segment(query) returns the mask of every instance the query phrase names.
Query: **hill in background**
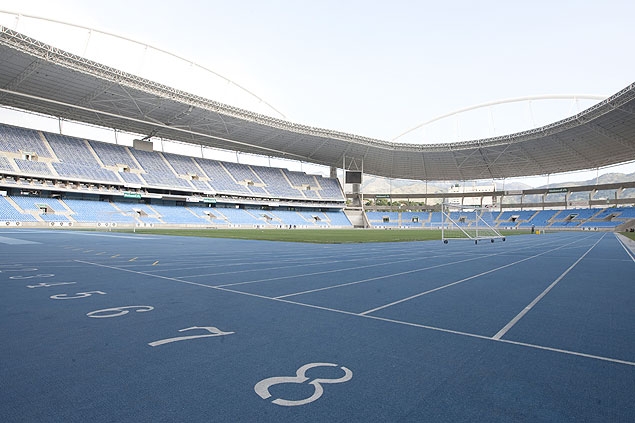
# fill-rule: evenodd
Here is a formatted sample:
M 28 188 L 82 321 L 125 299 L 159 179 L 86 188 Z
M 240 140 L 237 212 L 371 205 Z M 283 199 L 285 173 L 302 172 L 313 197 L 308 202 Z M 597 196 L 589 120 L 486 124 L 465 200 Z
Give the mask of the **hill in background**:
M 436 181 L 427 183 L 420 181 L 396 179 L 390 179 L 368 175 L 364 175 L 362 190 L 363 194 L 413 194 L 434 193 L 445 193 L 455 184 L 463 184 L 459 182 Z M 520 190 L 534 188 L 526 184 L 520 183 L 513 183 L 505 182 L 505 190 Z M 489 181 L 476 185 L 490 185 Z M 473 183 L 465 183 L 465 186 L 473 186 Z M 498 189 L 502 189 L 502 186 L 497 186 Z
M 461 182 L 440 182 L 436 181 L 427 183 L 420 181 L 396 179 L 390 179 L 368 175 L 364 175 L 362 187 L 362 192 L 366 194 L 412 194 L 433 193 L 447 193 L 451 186 L 457 183 L 462 184 Z M 553 188 L 615 183 L 635 181 L 635 172 L 630 174 L 618 173 L 608 173 L 592 179 L 584 181 L 576 181 L 550 184 L 541 186 L 535 188 Z M 519 182 L 506 182 L 504 186 L 505 190 L 523 190 L 532 189 L 535 187 Z M 501 190 L 503 185 L 497 184 L 497 189 Z M 476 184 L 478 185 L 489 185 L 489 182 Z M 469 182 L 465 186 L 471 186 L 474 184 Z

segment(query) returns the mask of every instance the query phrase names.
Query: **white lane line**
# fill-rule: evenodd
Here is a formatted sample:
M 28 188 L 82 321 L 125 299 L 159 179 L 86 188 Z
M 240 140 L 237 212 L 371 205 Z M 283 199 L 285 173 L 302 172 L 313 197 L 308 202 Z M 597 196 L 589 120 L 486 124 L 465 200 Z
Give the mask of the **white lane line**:
M 319 288 L 287 294 L 275 297 L 273 298 L 284 298 L 322 291 L 337 288 L 359 284 L 394 276 L 398 276 L 419 271 L 427 270 L 473 260 L 495 256 L 503 256 L 509 254 L 509 251 L 496 253 L 479 255 L 472 258 L 423 268 L 388 275 L 376 277 L 345 283 Z M 512 253 L 518 253 L 527 247 L 523 247 L 516 250 L 512 250 Z M 439 256 L 428 256 L 424 258 L 435 258 Z
M 339 269 L 335 269 L 323 271 L 302 274 L 298 274 L 254 280 L 232 283 L 228 284 L 216 285 L 218 287 L 227 287 L 271 281 L 287 279 L 294 279 L 303 277 L 342 272 L 362 269 L 383 266 L 387 264 L 393 264 L 423 260 L 419 257 L 404 260 L 392 261 L 389 263 L 377 263 L 369 265 L 357 266 Z M 406 274 L 422 270 L 423 269 L 414 269 L 416 270 L 407 271 L 395 274 L 377 277 L 372 279 L 379 279 Z M 441 256 L 429 256 L 425 258 L 436 258 Z M 363 280 L 350 283 L 351 284 L 364 282 Z M 329 287 L 325 288 L 320 288 L 320 290 L 325 289 L 329 289 Z M 478 258 L 467 259 L 470 260 L 475 260 Z M 294 295 L 299 295 L 297 294 L 289 294 L 289 296 Z M 189 278 L 189 276 L 183 278 Z
M 584 353 L 573 351 L 550 347 L 533 344 L 514 341 L 501 339 L 493 340 L 495 341 L 514 345 L 521 346 L 529 347 L 531 348 L 549 351 L 570 355 L 599 360 L 619 364 L 623 364 L 631 366 L 635 366 L 635 362 L 633 362 L 607 357 Z
M 0 244 L 17 245 L 38 244 L 42 244 L 39 242 L 31 241 L 20 239 L 1 236 L 0 237 Z
M 581 357 L 594 359 L 619 364 L 623 364 L 635 367 L 635 362 L 590 354 L 534 344 L 508 340 L 502 339 L 496 339 L 481 335 L 430 326 L 381 317 L 365 315 L 358 315 L 358 316 L 376 320 L 388 322 L 402 325 L 415 327 L 452 334 L 474 338 L 492 341 L 531 348 L 559 353 Z M 330 310 L 334 312 L 338 310 Z
M 185 267 L 173 267 L 155 271 L 155 273 L 166 272 L 189 271 L 196 269 L 214 269 L 230 267 L 236 267 L 264 265 L 268 265 L 275 261 L 279 265 L 272 267 L 261 267 L 242 270 L 230 270 L 219 272 L 182 276 L 182 278 L 191 278 L 250 272 L 260 272 L 268 270 L 273 270 L 296 267 L 302 267 L 324 265 L 334 263 L 362 261 L 372 259 L 372 255 L 346 254 L 346 259 L 341 259 L 342 255 L 338 253 L 336 261 L 332 254 L 323 256 L 311 255 L 296 255 L 292 258 L 280 258 L 278 254 L 269 254 L 264 257 L 261 253 L 257 261 L 255 260 L 247 261 L 243 258 L 220 257 L 210 260 L 207 254 L 190 262 L 198 265 L 189 265 L 190 261 L 183 261 L 173 262 L 172 265 Z M 420 257 L 419 253 L 400 254 L 385 254 L 380 258 L 388 260 L 392 257 L 404 259 L 411 257 Z M 206 265 L 199 265 L 201 261 L 205 261 Z
M 288 294 L 275 297 L 277 299 L 317 292 L 337 288 L 359 284 L 368 282 L 378 280 L 400 276 L 428 270 L 452 265 L 465 262 L 477 260 L 487 257 L 494 256 L 498 254 L 491 254 L 489 255 L 470 258 L 447 263 L 424 267 L 396 273 L 380 276 L 334 285 Z M 399 263 L 397 262 L 391 262 L 390 264 Z
M 211 289 L 220 291 L 233 293 L 245 296 L 262 299 L 314 309 L 331 312 L 356 317 L 369 319 L 424 329 L 467 337 L 515 345 L 530 348 L 549 351 L 576 356 L 627 365 L 635 367 L 635 362 L 588 354 L 532 344 L 500 339 L 496 340 L 490 337 L 482 335 L 430 326 L 375 316 L 365 315 L 357 313 L 315 305 L 302 303 L 294 301 L 269 297 L 261 295 L 208 285 L 153 274 L 120 268 L 113 266 L 79 260 L 73 260 L 77 262 L 95 266 L 108 268 L 125 272 L 143 275 L 147 276 Z
M 256 272 L 261 273 L 272 270 L 288 269 L 319 266 L 323 268 L 329 265 L 340 263 L 355 262 L 369 259 L 364 258 L 362 259 L 351 259 L 324 261 L 320 261 L 308 263 L 295 263 L 290 265 L 252 268 L 243 270 L 232 270 L 221 272 L 182 276 L 182 278 L 187 279 L 201 277 L 218 276 L 228 274 L 251 273 Z M 341 271 L 354 270 L 369 267 L 375 267 L 393 263 L 402 263 L 412 261 L 421 260 L 421 257 L 414 257 L 412 258 L 407 258 L 396 261 L 388 261 L 379 263 L 375 262 L 369 265 L 362 265 L 353 267 L 316 272 L 286 276 L 277 278 L 239 282 L 220 286 L 230 286 L 253 283 L 264 281 L 306 276 L 324 273 L 328 273 Z M 260 263 L 242 263 L 251 265 Z M 442 256 L 429 256 L 429 258 L 438 257 Z M 383 255 L 381 259 L 387 259 Z M 270 263 L 271 261 L 266 262 Z
M 567 244 L 562 246 L 531 256 L 498 267 L 451 283 L 428 290 L 387 304 L 365 311 L 359 314 L 365 315 L 394 306 L 431 293 L 457 285 L 482 276 L 507 268 L 515 265 L 541 256 L 563 248 L 570 244 Z M 578 242 L 575 241 L 571 243 Z
M 632 252 L 625 243 L 623 239 L 622 240 L 623 235 L 620 235 L 616 233 L 615 232 L 615 236 L 616 238 L 624 249 L 629 257 L 631 258 L 631 260 L 635 262 L 635 257 Z
M 144 240 L 148 240 L 157 239 L 156 237 L 140 235 L 133 236 L 113 234 L 98 233 L 80 232 L 68 231 L 64 231 L 64 234 L 80 235 L 85 236 L 107 237 L 112 238 L 129 239 Z
M 604 237 L 604 235 L 598 240 L 581 256 L 567 269 L 555 280 L 540 294 L 528 305 L 509 322 L 498 332 L 491 338 L 495 340 L 499 340 L 521 319 L 543 298 L 579 263 L 586 257 L 589 253 Z

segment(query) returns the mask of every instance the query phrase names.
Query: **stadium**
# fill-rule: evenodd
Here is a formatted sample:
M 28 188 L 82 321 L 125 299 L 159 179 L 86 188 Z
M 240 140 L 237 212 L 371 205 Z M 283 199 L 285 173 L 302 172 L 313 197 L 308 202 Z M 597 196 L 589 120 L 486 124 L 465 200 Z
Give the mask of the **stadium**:
M 59 120 L 59 132 L 2 123 L 0 129 L 0 221 L 3 354 L 1 412 L 11 421 L 630 421 L 634 418 L 635 338 L 632 333 L 635 257 L 629 235 L 635 228 L 635 181 L 514 189 L 451 190 L 446 192 L 363 193 L 363 179 L 368 176 L 427 182 L 496 180 L 595 169 L 631 162 L 635 148 L 635 83 L 567 118 L 522 132 L 445 144 L 399 143 L 296 123 L 178 89 L 74 54 L 15 30 L 0 25 L 0 106 Z M 217 150 L 323 166 L 329 175 L 216 159 Z M 135 136 L 131 143 L 107 142 L 62 133 L 63 120 Z M 310 241 L 310 229 L 324 244 L 253 240 L 265 232 L 268 239 Z M 196 152 L 187 155 L 156 148 L 166 141 Z

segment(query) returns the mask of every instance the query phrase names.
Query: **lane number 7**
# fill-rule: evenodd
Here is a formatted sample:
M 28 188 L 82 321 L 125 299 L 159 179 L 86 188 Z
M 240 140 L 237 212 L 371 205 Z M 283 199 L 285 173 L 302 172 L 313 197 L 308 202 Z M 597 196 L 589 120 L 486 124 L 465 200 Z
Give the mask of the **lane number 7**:
M 222 331 L 215 327 L 199 327 L 195 326 L 179 330 L 179 332 L 183 332 L 193 330 L 201 329 L 209 332 L 208 334 L 184 336 L 165 339 L 152 342 L 147 344 L 153 347 L 175 342 L 194 339 L 221 336 L 233 334 L 236 332 L 226 332 Z

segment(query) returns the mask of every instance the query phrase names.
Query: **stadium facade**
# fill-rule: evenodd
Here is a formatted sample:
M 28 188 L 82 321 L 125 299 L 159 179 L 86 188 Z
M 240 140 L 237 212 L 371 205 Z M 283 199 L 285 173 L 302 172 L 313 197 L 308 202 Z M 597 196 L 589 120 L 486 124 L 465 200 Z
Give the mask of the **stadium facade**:
M 3 125 L 0 132 L 0 185 L 4 194 L 2 222 L 74 224 L 82 214 L 100 213 L 97 223 L 117 223 L 113 216 L 133 224 L 169 224 L 168 211 L 158 212 L 162 206 L 193 206 L 227 211 L 201 213 L 198 220 L 183 224 L 247 225 L 269 227 L 333 227 L 372 226 L 372 220 L 359 211 L 345 213 L 346 201 L 335 171 L 339 168 L 392 178 L 423 180 L 472 180 L 518 177 L 597 168 L 633 160 L 635 149 L 635 83 L 579 114 L 540 128 L 493 138 L 437 145 L 395 143 L 298 124 L 237 108 L 163 85 L 74 55 L 9 29 L 0 26 L 0 105 L 137 134 L 143 139 L 162 138 L 208 147 L 296 160 L 331 167 L 331 179 L 273 168 L 252 166 L 148 151 L 141 141 L 134 147 L 106 146 L 94 141 Z M 569 213 L 565 227 L 603 221 L 592 228 L 614 228 L 626 226 L 629 214 L 616 209 L 604 216 L 600 210 L 577 222 L 582 213 Z M 109 202 L 111 208 L 83 212 L 83 205 L 64 200 Z M 14 198 L 24 195 L 55 199 L 60 204 L 20 202 Z M 430 214 L 409 221 L 433 227 L 434 216 Z M 353 204 L 362 207 L 361 193 L 356 189 Z M 404 227 L 409 218 L 399 215 L 396 220 Z M 545 221 L 552 225 L 559 222 L 556 214 Z M 512 220 L 527 223 L 538 215 Z M 498 215 L 498 225 L 512 221 Z M 618 208 L 624 205 L 617 201 L 606 205 Z M 124 198 L 125 208 L 115 204 Z M 243 210 L 239 216 L 228 210 Z M 192 216 L 201 211 L 186 210 Z

